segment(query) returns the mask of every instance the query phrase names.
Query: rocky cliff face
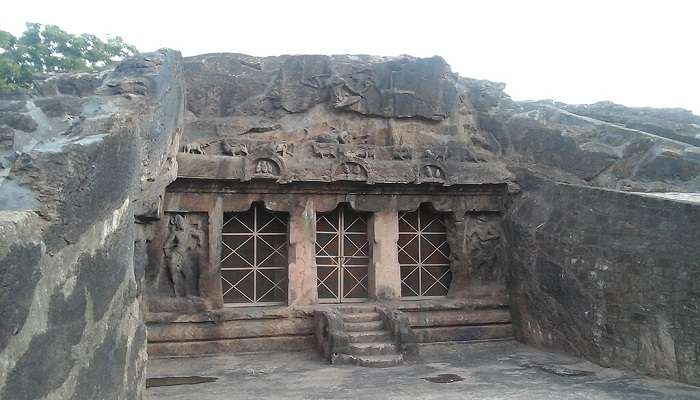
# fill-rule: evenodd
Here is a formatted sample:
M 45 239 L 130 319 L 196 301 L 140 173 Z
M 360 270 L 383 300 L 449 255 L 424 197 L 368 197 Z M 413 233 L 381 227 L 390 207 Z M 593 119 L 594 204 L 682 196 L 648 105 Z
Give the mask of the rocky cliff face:
M 236 54 L 212 54 L 185 59 L 185 73 L 188 90 L 185 141 L 199 141 L 206 146 L 217 139 L 240 137 L 301 142 L 311 141 L 345 132 L 349 135 L 347 140 L 374 145 L 411 147 L 458 142 L 474 151 L 475 157 L 488 157 L 497 145 L 493 137 L 478 128 L 477 112 L 466 96 L 466 89 L 459 78 L 441 58 L 419 59 L 409 57 L 391 58 L 363 56 L 288 56 L 260 58 Z
M 697 227 L 700 223 L 700 202 L 675 201 L 664 196 L 649 196 L 559 183 L 524 172 L 521 176 L 522 193 L 516 197 L 507 214 L 510 296 L 519 339 L 536 345 L 561 349 L 587 358 L 601 365 L 628 369 L 655 376 L 677 380 L 700 385 L 700 339 L 698 335 L 700 324 L 700 250 L 691 244 L 699 240 Z
M 328 134 L 349 133 L 351 139 L 375 145 L 418 147 L 429 145 L 454 145 L 466 148 L 478 159 L 506 161 L 559 181 L 626 191 L 691 192 L 700 190 L 700 150 L 696 146 L 700 130 L 697 116 L 680 109 L 635 109 L 608 103 L 589 105 L 568 105 L 551 101 L 513 102 L 504 91 L 504 84 L 458 77 L 440 57 L 426 59 L 359 56 L 288 56 L 261 58 L 238 54 L 210 54 L 185 59 L 185 73 L 188 90 L 185 141 L 203 144 L 205 152 L 219 153 L 221 138 L 248 138 L 297 142 L 314 141 Z
M 465 243 L 459 244 L 468 267 L 492 279 L 509 281 L 519 339 L 575 352 L 599 362 L 699 384 L 697 257 L 691 243 L 670 239 L 681 234 L 693 238 L 692 225 L 697 219 L 697 206 L 687 203 L 652 201 L 629 192 L 700 192 L 699 118 L 683 110 L 634 109 L 607 103 L 582 106 L 550 102 L 513 102 L 505 93 L 503 84 L 460 77 L 439 57 L 305 56 L 255 57 L 238 54 L 212 54 L 180 59 L 176 52 L 163 51 L 132 58 L 105 73 L 45 77 L 32 93 L 4 93 L 0 99 L 0 311 L 0 398 L 24 399 L 95 398 L 135 399 L 141 396 L 145 355 L 140 299 L 147 256 L 144 245 L 154 234 L 149 223 L 159 217 L 160 198 L 176 174 L 175 151 L 231 156 L 255 149 L 240 147 L 241 143 L 277 142 L 381 147 L 391 162 L 454 157 L 476 169 L 486 169 L 511 189 L 509 215 L 467 216 Z M 674 250 L 655 253 L 657 245 Z M 289 148 L 270 149 L 283 155 Z
M 694 192 L 700 190 L 700 148 L 696 147 L 693 132 L 697 131 L 697 117 L 684 110 L 632 109 L 610 103 L 599 103 L 592 105 L 568 105 L 551 101 L 529 102 L 512 102 L 501 90 L 483 86 L 484 82 L 476 82 L 475 93 L 482 93 L 473 101 L 478 105 L 480 127 L 494 135 L 502 147 L 502 155 L 513 163 L 558 181 L 626 191 L 651 192 Z
M 145 225 L 135 225 L 135 221 L 145 222 L 157 214 L 159 197 L 175 175 L 175 157 L 181 128 L 184 91 L 179 53 L 162 51 L 129 59 L 107 73 L 50 76 L 41 81 L 34 93 L 9 93 L 0 98 L 0 129 L 4 134 L 0 188 L 0 313 L 0 399 L 136 399 L 141 397 L 145 378 L 145 327 L 142 321 L 143 261 L 143 244 L 149 234 Z

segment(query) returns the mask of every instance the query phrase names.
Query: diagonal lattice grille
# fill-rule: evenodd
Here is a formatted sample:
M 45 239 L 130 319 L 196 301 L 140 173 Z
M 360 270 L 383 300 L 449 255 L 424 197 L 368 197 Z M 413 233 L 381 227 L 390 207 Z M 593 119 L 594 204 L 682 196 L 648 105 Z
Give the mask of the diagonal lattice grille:
M 399 217 L 399 230 L 398 251 L 401 274 L 401 297 L 406 298 L 422 298 L 441 297 L 447 294 L 451 280 L 451 274 L 449 260 L 450 251 L 447 239 L 444 216 L 433 211 L 422 205 L 418 210 L 411 212 L 400 212 Z
M 284 304 L 287 298 L 287 218 L 285 214 L 268 211 L 260 204 L 255 203 L 247 212 L 224 213 L 222 229 L 222 248 L 220 265 L 224 303 L 228 305 L 261 305 Z
M 342 205 L 332 212 L 317 214 L 316 233 L 316 249 L 317 283 L 319 300 L 323 302 L 342 302 L 363 301 L 367 299 L 368 289 L 369 244 L 367 234 L 368 214 L 356 212 L 346 205 Z

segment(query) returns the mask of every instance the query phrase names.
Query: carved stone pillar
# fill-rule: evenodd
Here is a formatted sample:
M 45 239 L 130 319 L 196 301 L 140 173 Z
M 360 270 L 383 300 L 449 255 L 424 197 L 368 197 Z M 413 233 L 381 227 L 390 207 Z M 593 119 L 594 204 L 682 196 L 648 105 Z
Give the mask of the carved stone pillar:
M 206 270 L 200 271 L 199 287 L 200 295 L 208 300 L 213 308 L 223 308 L 223 302 L 222 287 L 219 266 L 221 255 L 221 250 L 223 215 L 223 202 L 221 196 L 218 196 L 211 206 L 208 212 L 209 224 L 208 222 L 209 232 L 209 262 Z
M 462 298 L 466 296 L 470 278 L 469 251 L 467 242 L 465 212 L 461 210 L 456 210 L 446 218 L 447 239 L 450 249 L 450 265 L 452 276 L 448 297 L 455 298 Z
M 315 304 L 318 299 L 316 284 L 315 254 L 316 216 L 313 201 L 309 199 L 299 206 L 293 207 L 290 211 L 289 225 L 288 272 L 288 306 Z
M 369 239 L 371 247 L 371 261 L 369 271 L 369 297 L 373 300 L 399 299 L 401 294 L 401 280 L 397 243 L 399 237 L 398 228 L 398 213 L 396 209 L 386 209 L 374 213 L 369 224 Z

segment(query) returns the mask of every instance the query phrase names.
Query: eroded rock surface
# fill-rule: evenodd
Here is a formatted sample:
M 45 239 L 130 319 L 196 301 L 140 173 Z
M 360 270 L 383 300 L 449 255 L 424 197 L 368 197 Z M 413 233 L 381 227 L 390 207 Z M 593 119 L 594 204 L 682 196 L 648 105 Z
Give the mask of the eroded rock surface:
M 551 101 L 525 102 L 514 102 L 490 83 L 482 81 L 469 81 L 473 90 L 471 99 L 479 111 L 480 127 L 494 136 L 501 145 L 501 154 L 515 165 L 530 169 L 557 181 L 628 191 L 649 192 L 695 192 L 700 190 L 700 149 L 690 135 L 695 129 L 694 122 L 697 117 L 685 110 L 630 109 L 608 103 L 599 103 L 592 105 L 568 105 Z M 659 126 L 674 127 L 676 134 L 664 133 Z M 655 125 L 634 123 L 637 119 L 652 120 Z M 612 118 L 616 109 L 621 109 L 619 119 Z
M 0 328 L 0 399 L 139 399 L 143 391 L 145 359 L 145 326 L 142 320 L 143 262 L 143 244 L 148 234 L 148 227 L 134 224 L 135 219 L 146 221 L 158 211 L 159 199 L 165 187 L 175 176 L 175 152 L 179 145 L 184 97 L 179 53 L 171 51 L 160 51 L 139 56 L 120 64 L 115 70 L 97 74 L 69 74 L 44 77 L 32 93 L 5 93 L 0 100 L 3 146 L 0 150 L 0 244 L 0 314 L 4 316 Z
M 656 376 L 678 380 L 696 385 L 700 383 L 700 337 L 700 293 L 697 289 L 700 282 L 700 253 L 697 247 L 689 244 L 699 241 L 697 226 L 700 222 L 700 207 L 695 203 L 559 183 L 521 171 L 522 195 L 516 199 L 508 214 L 511 294 L 514 322 L 520 339 L 533 344 L 562 349 L 588 358 L 601 365 L 625 368 Z

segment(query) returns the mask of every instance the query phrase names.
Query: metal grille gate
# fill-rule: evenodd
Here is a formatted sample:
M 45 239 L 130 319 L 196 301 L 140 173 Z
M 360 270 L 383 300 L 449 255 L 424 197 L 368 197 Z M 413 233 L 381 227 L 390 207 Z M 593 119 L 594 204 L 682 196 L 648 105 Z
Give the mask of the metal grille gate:
M 316 249 L 317 283 L 319 302 L 334 303 L 367 301 L 368 292 L 369 248 L 367 230 L 369 214 L 356 212 L 346 205 L 341 205 L 335 210 L 328 213 L 318 213 L 316 224 Z
M 403 298 L 415 299 L 441 297 L 447 295 L 451 279 L 449 256 L 450 252 L 443 215 L 437 213 L 425 206 L 421 206 L 418 210 L 411 212 L 399 212 L 399 238 L 398 243 L 401 274 L 401 294 Z
M 287 214 L 267 211 L 262 204 L 255 203 L 248 212 L 240 212 L 224 213 L 224 222 L 222 228 L 222 249 L 220 265 L 224 303 L 228 305 L 274 305 L 285 304 L 287 300 Z

